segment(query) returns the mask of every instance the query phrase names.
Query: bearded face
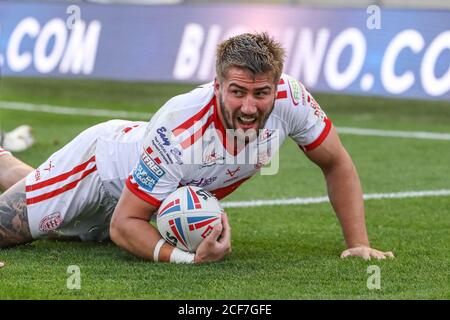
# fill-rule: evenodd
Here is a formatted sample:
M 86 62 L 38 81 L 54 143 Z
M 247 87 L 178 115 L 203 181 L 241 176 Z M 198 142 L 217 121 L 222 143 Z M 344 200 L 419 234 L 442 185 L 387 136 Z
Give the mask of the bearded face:
M 219 116 L 223 123 L 225 128 L 234 130 L 235 136 L 240 140 L 250 141 L 257 137 L 259 132 L 264 126 L 273 109 L 276 95 L 276 86 L 273 81 L 273 77 L 271 73 L 254 76 L 249 72 L 240 68 L 230 68 L 227 74 L 227 78 L 220 83 L 216 79 L 215 86 L 215 93 L 219 100 L 220 114 Z

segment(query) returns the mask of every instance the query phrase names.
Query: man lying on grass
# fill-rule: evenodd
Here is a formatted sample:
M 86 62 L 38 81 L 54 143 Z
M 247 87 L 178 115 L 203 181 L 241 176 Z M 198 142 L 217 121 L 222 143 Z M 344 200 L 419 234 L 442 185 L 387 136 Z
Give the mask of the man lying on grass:
M 220 260 L 231 251 L 230 230 L 226 214 L 194 254 L 185 252 L 164 241 L 157 230 L 148 222 L 163 200 L 180 186 L 195 185 L 211 192 L 220 200 L 232 192 L 267 164 L 287 137 L 293 138 L 303 153 L 323 170 L 331 203 L 341 224 L 347 247 L 342 253 L 341 257 L 354 256 L 382 259 L 393 256 L 392 252 L 384 252 L 371 248 L 366 230 L 362 192 L 359 179 L 351 158 L 343 147 L 331 122 L 311 95 L 300 82 L 283 73 L 284 49 L 266 34 L 245 34 L 230 38 L 219 45 L 217 51 L 215 80 L 188 93 L 171 98 L 154 116 L 149 123 L 114 120 L 87 129 L 34 170 L 4 151 L 0 159 L 0 186 L 8 190 L 0 196 L 0 247 L 22 244 L 41 238 L 58 238 L 73 237 L 89 241 L 111 240 L 129 252 L 144 259 L 180 263 L 200 263 Z

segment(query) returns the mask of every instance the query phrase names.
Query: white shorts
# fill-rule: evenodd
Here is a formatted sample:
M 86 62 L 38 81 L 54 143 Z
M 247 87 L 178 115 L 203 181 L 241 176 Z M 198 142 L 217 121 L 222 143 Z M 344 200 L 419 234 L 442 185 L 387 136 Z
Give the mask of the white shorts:
M 84 131 L 68 144 L 54 154 L 45 162 L 26 177 L 26 193 L 28 217 L 31 234 L 34 239 L 43 238 L 50 236 L 76 236 L 85 241 L 101 241 L 109 238 L 109 226 L 111 217 L 117 202 L 117 197 L 112 197 L 103 184 L 98 172 L 95 152 L 97 140 L 111 131 L 111 122 L 106 122 L 90 128 Z

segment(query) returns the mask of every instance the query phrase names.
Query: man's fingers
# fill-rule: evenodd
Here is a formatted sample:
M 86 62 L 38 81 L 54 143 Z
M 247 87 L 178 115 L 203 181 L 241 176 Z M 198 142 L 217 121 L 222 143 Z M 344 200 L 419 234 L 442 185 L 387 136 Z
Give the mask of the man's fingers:
M 371 252 L 371 256 L 377 258 L 375 259 L 381 260 L 386 258 L 383 253 L 376 250 L 372 250 Z
M 222 228 L 222 224 L 218 224 L 216 225 L 215 225 L 210 233 L 205 239 L 205 240 L 213 242 L 217 241 L 217 240 L 220 236 L 222 232 L 223 226 Z
M 222 238 L 218 241 L 221 243 L 229 243 L 231 239 L 231 228 L 229 224 L 227 214 L 224 212 L 222 215 L 222 227 L 223 225 Z
M 222 223 L 225 227 L 229 227 L 229 224 L 228 217 L 225 211 L 224 210 L 221 216 Z
M 362 248 L 351 248 L 353 249 L 348 249 L 344 251 L 341 255 L 341 258 L 346 258 L 350 256 L 357 256 L 361 257 L 365 260 L 370 260 L 370 251 L 366 250 L 365 250 Z
M 341 255 L 341 258 L 346 258 L 350 256 L 357 256 L 361 257 L 365 260 L 370 260 L 371 258 L 375 258 L 379 260 L 382 260 L 388 258 L 386 257 L 393 258 L 395 257 L 391 251 L 385 252 L 384 252 L 374 249 L 367 247 L 354 247 L 356 248 L 351 248 L 343 251 Z
M 380 260 L 385 259 L 388 257 L 390 258 L 394 258 L 394 257 L 393 253 L 389 251 L 390 252 L 384 252 L 376 250 L 373 250 L 371 254 L 371 256 L 372 256 Z
M 391 258 L 395 258 L 392 252 L 384 252 L 369 248 L 365 248 L 357 247 L 359 248 L 354 248 L 348 249 L 342 252 L 341 257 L 342 258 L 346 258 L 350 256 L 357 256 L 361 257 L 365 260 L 370 260 L 371 258 L 375 258 L 379 260 L 382 260 L 387 258 L 387 257 Z
M 371 255 L 369 251 L 364 250 L 360 256 L 365 260 L 366 260 L 366 261 L 371 259 Z

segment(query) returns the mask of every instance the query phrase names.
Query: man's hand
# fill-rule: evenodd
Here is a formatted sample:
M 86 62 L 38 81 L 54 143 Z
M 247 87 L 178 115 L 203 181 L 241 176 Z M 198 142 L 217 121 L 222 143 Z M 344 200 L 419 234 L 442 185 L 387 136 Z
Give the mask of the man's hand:
M 222 223 L 215 226 L 211 232 L 202 242 L 197 249 L 194 261 L 197 264 L 207 262 L 219 261 L 227 254 L 231 253 L 231 230 L 226 213 L 222 213 Z
M 386 259 L 386 257 L 393 258 L 395 257 L 391 251 L 385 252 L 380 251 L 369 247 L 367 246 L 357 246 L 359 247 L 354 247 L 346 250 L 342 252 L 341 257 L 342 258 L 346 258 L 350 256 L 356 256 L 361 257 L 365 260 L 370 260 L 371 258 L 375 258 L 379 260 L 384 259 Z

